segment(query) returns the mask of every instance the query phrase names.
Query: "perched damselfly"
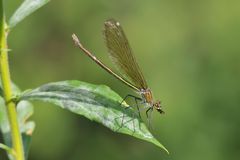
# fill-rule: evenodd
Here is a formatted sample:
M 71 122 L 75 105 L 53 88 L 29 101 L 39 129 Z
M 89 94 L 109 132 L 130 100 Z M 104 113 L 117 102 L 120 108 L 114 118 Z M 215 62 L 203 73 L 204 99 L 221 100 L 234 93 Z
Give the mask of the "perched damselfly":
M 73 33 L 72 37 L 76 45 L 87 55 L 95 62 L 101 67 L 122 82 L 140 94 L 142 98 L 137 98 L 142 100 L 148 107 L 146 111 L 147 117 L 149 111 L 152 111 L 154 107 L 160 114 L 164 113 L 161 107 L 160 101 L 155 102 L 151 91 L 147 84 L 145 79 L 138 65 L 130 47 L 129 43 L 119 22 L 113 19 L 108 19 L 104 24 L 104 32 L 103 30 L 105 40 L 109 55 L 112 61 L 118 70 L 120 74 L 118 74 L 113 71 L 98 59 L 88 50 L 81 44 L 77 36 Z M 129 95 L 133 98 L 135 96 Z

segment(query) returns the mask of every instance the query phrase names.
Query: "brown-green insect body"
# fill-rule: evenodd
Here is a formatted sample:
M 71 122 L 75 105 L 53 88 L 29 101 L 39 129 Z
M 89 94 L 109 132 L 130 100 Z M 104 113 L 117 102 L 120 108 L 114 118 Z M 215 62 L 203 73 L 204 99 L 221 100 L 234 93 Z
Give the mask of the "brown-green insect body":
M 113 19 L 108 19 L 104 24 L 104 30 L 103 32 L 107 48 L 108 48 L 108 52 L 111 59 L 120 73 L 120 75 L 116 73 L 109 68 L 103 63 L 99 60 L 89 51 L 85 48 L 83 46 L 75 34 L 71 35 L 76 45 L 95 62 L 101 67 L 122 82 L 136 91 L 141 95 L 144 102 L 145 103 L 150 107 L 147 111 L 153 110 L 154 107 L 159 113 L 164 113 L 161 107 L 160 101 L 154 102 L 152 93 L 150 89 L 148 87 L 145 79 L 138 65 L 130 47 L 129 43 L 121 26 L 119 22 L 118 22 Z

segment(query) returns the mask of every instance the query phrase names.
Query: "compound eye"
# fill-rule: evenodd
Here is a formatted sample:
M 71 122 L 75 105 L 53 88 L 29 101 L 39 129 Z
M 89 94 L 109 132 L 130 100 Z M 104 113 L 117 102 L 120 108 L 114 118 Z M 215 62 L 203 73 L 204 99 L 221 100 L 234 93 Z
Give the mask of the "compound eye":
M 157 108 L 160 109 L 161 105 L 161 103 L 162 102 L 158 101 L 153 105 Z

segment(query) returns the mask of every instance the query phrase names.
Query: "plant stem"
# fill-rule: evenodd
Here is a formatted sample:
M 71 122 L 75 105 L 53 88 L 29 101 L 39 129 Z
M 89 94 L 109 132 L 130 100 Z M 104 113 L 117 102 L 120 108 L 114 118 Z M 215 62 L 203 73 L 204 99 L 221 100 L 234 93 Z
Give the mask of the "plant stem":
M 11 132 L 12 146 L 15 153 L 15 156 L 14 154 L 16 160 L 24 160 L 24 153 L 22 139 L 19 127 L 17 116 L 16 108 L 16 104 L 15 103 L 11 101 L 12 96 L 12 92 L 10 74 L 8 60 L 8 54 L 7 39 L 5 29 L 5 22 L 3 6 L 3 0 L 0 0 L 0 67 L 2 83 L 4 95 L 4 97 L 7 109 L 8 116 L 10 127 Z

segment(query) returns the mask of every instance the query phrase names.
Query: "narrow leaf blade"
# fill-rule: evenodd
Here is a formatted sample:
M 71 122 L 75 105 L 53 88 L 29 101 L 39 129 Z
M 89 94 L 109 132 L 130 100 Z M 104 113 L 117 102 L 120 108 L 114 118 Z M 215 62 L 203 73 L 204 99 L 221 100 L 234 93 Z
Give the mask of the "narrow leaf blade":
M 32 121 L 27 121 L 27 120 L 31 114 L 32 116 L 33 111 L 33 107 L 30 102 L 24 101 L 22 101 L 18 104 L 17 109 L 18 119 L 23 142 L 25 154 L 25 157 L 27 157 L 30 146 L 32 134 L 35 127 L 35 123 Z M 11 147 L 12 142 L 11 144 L 10 128 L 7 116 L 7 113 L 6 108 L 4 102 L 2 98 L 0 98 L 0 128 L 3 135 L 3 137 L 4 141 L 7 146 Z
M 20 22 L 26 17 L 44 5 L 50 1 L 51 0 L 25 0 L 15 12 L 12 16 L 9 21 L 9 27 L 12 28 L 17 24 Z
M 6 150 L 5 151 L 9 154 L 14 154 L 12 148 L 11 148 L 8 146 L 4 144 L 0 143 L 0 149 Z
M 24 147 L 25 156 L 26 158 L 28 157 L 28 153 L 30 146 L 32 135 L 33 132 L 35 127 L 35 123 L 32 121 L 28 121 L 28 119 L 33 113 L 33 107 L 31 103 L 27 101 L 22 101 L 18 103 L 17 107 L 18 121 L 20 128 L 21 133 Z M 10 128 L 7 113 L 5 103 L 2 97 L 0 97 L 0 130 L 2 133 L 5 145 L 11 147 L 11 139 Z M 15 95 L 16 94 L 20 94 L 20 90 L 17 86 L 12 83 L 12 89 Z M 9 159 L 13 159 L 13 157 L 9 154 L 8 153 Z M 0 83 L 0 91 L 1 89 L 1 81 Z
M 137 114 L 131 109 L 124 109 L 129 106 L 124 102 L 121 106 L 122 99 L 119 95 L 112 91 L 109 87 L 102 85 L 97 85 L 89 84 L 84 82 L 76 81 L 64 81 L 60 82 L 57 82 L 46 84 L 28 92 L 26 92 L 20 96 L 20 100 L 36 100 L 53 103 L 54 104 L 70 111 L 77 114 L 82 115 L 91 120 L 93 120 L 102 124 L 113 131 L 121 133 L 130 135 L 137 138 L 150 142 L 167 151 L 165 147 L 153 137 L 154 136 L 150 133 L 145 125 L 138 116 L 132 116 Z

